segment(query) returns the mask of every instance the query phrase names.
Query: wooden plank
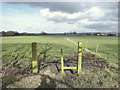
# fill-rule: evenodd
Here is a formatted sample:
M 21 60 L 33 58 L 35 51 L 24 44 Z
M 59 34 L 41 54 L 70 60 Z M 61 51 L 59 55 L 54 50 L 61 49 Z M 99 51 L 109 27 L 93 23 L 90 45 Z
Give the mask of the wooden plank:
M 64 67 L 64 69 L 77 69 L 77 67 Z

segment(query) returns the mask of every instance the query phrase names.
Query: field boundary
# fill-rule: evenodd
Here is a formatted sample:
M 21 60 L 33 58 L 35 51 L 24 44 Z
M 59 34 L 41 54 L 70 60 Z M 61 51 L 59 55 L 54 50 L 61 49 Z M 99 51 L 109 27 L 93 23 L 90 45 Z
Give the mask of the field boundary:
M 67 40 L 68 41 L 76 45 L 77 46 L 78 46 L 76 42 L 73 41 L 68 38 L 66 38 Z
M 85 48 L 85 51 L 90 52 L 92 54 L 97 55 L 97 56 L 102 58 L 107 59 L 107 57 L 104 57 L 99 54 L 96 53 L 89 50 Z
M 102 58 L 107 59 L 107 57 L 104 57 L 99 54 L 95 52 L 93 52 L 89 50 L 86 48 L 85 47 L 85 51 L 86 51 L 97 56 Z M 76 45 L 77 46 L 78 46 L 77 43 L 72 40 L 71 40 L 68 38 L 66 38 L 66 40 Z

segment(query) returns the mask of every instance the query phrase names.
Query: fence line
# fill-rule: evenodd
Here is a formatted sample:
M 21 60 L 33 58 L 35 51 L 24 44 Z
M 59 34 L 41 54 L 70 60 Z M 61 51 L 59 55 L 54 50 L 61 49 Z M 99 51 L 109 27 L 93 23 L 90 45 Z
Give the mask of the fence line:
M 76 45 L 77 46 L 78 46 L 77 43 L 76 43 L 68 38 L 67 39 L 67 40 Z
M 78 45 L 78 59 L 78 63 L 77 67 L 64 67 L 63 54 L 63 47 L 61 47 L 61 72 L 64 73 L 64 69 L 77 69 L 78 73 L 78 75 L 81 71 L 82 55 L 82 43 L 80 42 L 79 41 L 77 46 L 77 44 L 73 41 L 68 38 L 67 39 L 67 40 L 76 45 L 77 47 Z M 38 43 L 34 42 L 32 44 L 32 69 L 33 73 L 38 73 L 38 68 L 37 55 L 37 44 Z M 86 45 L 85 50 L 86 51 L 91 53 L 92 54 L 99 56 L 99 57 L 107 59 L 107 57 L 103 57 L 99 54 L 98 53 L 98 43 L 96 47 L 96 52 L 93 52 L 87 49 L 87 45 Z M 88 40 L 86 43 L 87 44 Z
M 93 52 L 87 49 L 87 45 L 88 41 L 86 41 L 86 45 L 85 49 L 86 51 L 91 53 L 92 54 L 99 56 L 99 57 L 107 59 L 107 57 L 103 57 L 99 54 L 98 53 L 98 45 L 97 43 L 96 52 Z M 67 40 L 78 46 L 76 43 L 68 38 L 67 39 Z

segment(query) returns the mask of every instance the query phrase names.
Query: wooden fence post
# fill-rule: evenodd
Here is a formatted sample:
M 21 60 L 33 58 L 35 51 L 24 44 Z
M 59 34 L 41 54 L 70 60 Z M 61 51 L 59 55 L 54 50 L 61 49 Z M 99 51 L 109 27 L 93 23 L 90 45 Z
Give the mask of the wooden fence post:
M 38 69 L 37 58 L 37 44 L 38 43 L 34 42 L 32 44 L 32 69 L 33 73 L 38 73 Z
M 78 42 L 78 75 L 81 71 L 81 67 L 82 59 L 82 43 L 80 42 Z
M 87 45 L 88 41 L 86 41 L 86 47 L 85 47 L 87 50 Z
M 97 43 L 96 50 L 96 54 L 97 56 L 98 49 L 98 45 Z
M 63 56 L 63 46 L 61 49 L 61 72 L 64 73 L 64 67 Z

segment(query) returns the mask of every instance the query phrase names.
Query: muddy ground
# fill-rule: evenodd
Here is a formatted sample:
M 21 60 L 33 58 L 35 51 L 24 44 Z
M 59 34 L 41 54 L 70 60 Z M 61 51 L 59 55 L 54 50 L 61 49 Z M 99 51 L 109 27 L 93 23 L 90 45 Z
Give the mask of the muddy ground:
M 4 83 L 3 87 L 12 88 L 46 88 L 83 88 L 88 87 L 84 84 L 86 80 L 84 80 L 81 79 L 81 77 L 84 76 L 84 79 L 87 79 L 85 77 L 86 74 L 83 72 L 86 70 L 94 73 L 100 71 L 105 70 L 105 68 L 108 68 L 108 65 L 105 63 L 99 60 L 95 55 L 91 55 L 91 54 L 87 52 L 83 52 L 82 61 L 82 71 L 80 75 L 77 74 L 77 70 L 65 70 L 65 74 L 61 74 L 61 68 L 60 57 L 48 57 L 42 62 L 40 67 L 37 69 L 39 69 L 39 73 L 35 75 L 33 74 L 32 73 L 32 69 L 31 64 L 27 66 L 27 67 L 23 69 L 15 67 L 9 68 L 6 70 L 5 68 L 3 71 L 4 74 L 3 79 L 3 83 Z M 73 56 L 64 56 L 64 65 L 69 67 L 73 66 L 77 66 L 77 55 L 75 52 Z M 12 75 L 13 77 L 13 81 L 11 81 L 7 80 L 11 83 L 4 82 L 8 79 L 7 78 L 11 77 Z M 96 82 L 98 85 L 99 87 L 101 84 L 100 82 Z M 89 77 L 92 78 L 93 78 L 93 76 Z M 15 77 L 17 78 L 14 79 L 14 77 Z

